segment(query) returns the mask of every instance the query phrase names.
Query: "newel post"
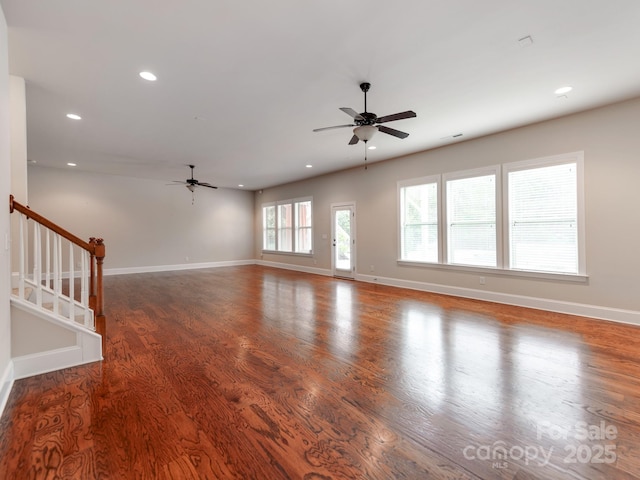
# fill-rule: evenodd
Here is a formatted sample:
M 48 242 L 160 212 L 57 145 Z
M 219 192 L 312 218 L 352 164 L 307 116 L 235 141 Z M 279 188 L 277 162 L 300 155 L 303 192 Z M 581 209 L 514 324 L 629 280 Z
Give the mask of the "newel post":
M 96 309 L 96 301 L 95 278 L 95 251 L 96 237 L 90 237 L 89 244 L 91 245 L 90 256 L 89 291 L 89 306 L 95 313 Z
M 95 282 L 90 288 L 95 294 L 94 306 L 95 318 L 95 324 L 96 332 L 102 336 L 102 343 L 103 357 L 105 352 L 106 338 L 106 321 L 104 313 L 104 301 L 103 278 L 103 263 L 105 255 L 105 246 L 102 238 L 91 238 L 90 243 L 94 246 L 91 263 L 91 283 Z M 93 272 L 94 266 L 95 262 L 95 276 Z

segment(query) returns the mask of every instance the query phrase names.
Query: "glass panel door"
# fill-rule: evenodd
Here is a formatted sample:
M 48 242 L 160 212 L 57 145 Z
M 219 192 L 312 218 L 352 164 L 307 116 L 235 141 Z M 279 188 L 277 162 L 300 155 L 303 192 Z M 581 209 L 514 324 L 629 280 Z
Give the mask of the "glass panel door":
M 343 277 L 354 278 L 355 268 L 355 204 L 342 205 L 332 206 L 332 261 L 333 275 Z

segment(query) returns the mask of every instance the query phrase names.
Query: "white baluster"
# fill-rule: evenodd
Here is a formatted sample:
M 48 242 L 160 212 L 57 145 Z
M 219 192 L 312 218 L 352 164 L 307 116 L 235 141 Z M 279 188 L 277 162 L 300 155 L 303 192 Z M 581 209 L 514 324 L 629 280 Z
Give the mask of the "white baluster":
M 69 318 L 71 321 L 75 321 L 75 305 L 74 301 L 75 293 L 75 284 L 74 255 L 74 244 L 71 242 L 69 242 L 69 304 Z
M 50 236 L 50 232 L 49 228 L 46 228 L 46 238 L 45 253 L 46 263 L 45 284 L 46 288 L 51 289 L 51 253 Z
M 26 220 L 24 215 L 20 213 L 19 220 L 19 263 L 18 270 L 19 276 L 18 281 L 19 297 L 24 299 L 25 264 L 25 256 L 24 252 L 25 248 L 24 236 L 24 224 Z
M 61 244 L 59 235 L 54 233 L 53 238 L 53 307 L 53 311 L 57 316 L 59 313 L 59 300 L 61 281 L 61 272 L 60 274 L 61 266 Z
M 34 222 L 34 277 L 36 292 L 36 304 L 41 307 L 42 305 L 42 256 L 41 233 L 41 227 L 38 223 Z
M 24 252 L 24 259 L 25 263 L 24 266 L 24 270 L 25 288 L 28 284 L 30 267 L 29 258 L 29 254 L 30 244 L 29 246 L 30 238 L 29 231 L 30 225 L 35 222 L 31 222 L 29 218 L 25 216 L 25 232 L 24 239 L 25 243 Z

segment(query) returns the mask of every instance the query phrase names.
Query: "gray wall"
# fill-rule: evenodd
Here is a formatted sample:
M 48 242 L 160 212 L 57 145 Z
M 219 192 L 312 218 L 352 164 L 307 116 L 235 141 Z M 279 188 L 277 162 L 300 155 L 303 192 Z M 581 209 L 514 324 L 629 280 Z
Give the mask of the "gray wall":
M 253 258 L 253 193 L 234 189 L 198 189 L 195 193 L 195 204 L 191 205 L 191 194 L 184 186 L 166 186 L 167 182 L 87 173 L 69 168 L 64 169 L 29 166 L 28 174 L 30 207 L 85 240 L 92 236 L 104 238 L 107 255 L 104 266 L 107 272 L 113 269 L 130 269 L 144 271 L 150 267 L 249 260 Z
M 314 201 L 314 254 L 312 258 L 265 254 L 263 260 L 310 269 L 318 268 L 331 269 L 329 240 L 321 236 L 330 233 L 330 204 L 353 199 L 357 206 L 357 272 L 361 275 L 372 275 L 409 282 L 418 282 L 499 293 L 503 295 L 524 296 L 640 312 L 640 296 L 638 292 L 640 217 L 637 210 L 640 203 L 640 98 L 614 105 L 432 150 L 393 160 L 370 164 L 368 170 L 359 168 L 265 190 L 262 194 L 255 194 L 255 225 L 257 233 L 261 231 L 261 203 L 311 195 Z M 442 268 L 424 268 L 398 265 L 397 181 L 424 176 L 573 152 L 584 151 L 585 162 L 586 246 L 588 283 L 582 284 L 498 275 L 486 275 L 486 285 L 479 285 L 479 274 Z M 261 258 L 261 235 L 257 234 L 255 242 L 255 258 Z M 370 274 L 371 264 L 376 273 Z
M 330 272 L 330 204 L 355 200 L 357 211 L 357 273 L 361 279 L 368 275 L 404 282 L 443 286 L 454 289 L 503 295 L 498 300 L 524 297 L 628 311 L 637 316 L 640 311 L 640 300 L 635 287 L 640 258 L 636 251 L 640 229 L 640 218 L 636 211 L 640 196 L 636 183 L 640 176 L 640 135 L 640 98 L 614 105 L 384 162 L 370 164 L 369 169 L 358 168 L 265 190 L 255 194 L 238 190 L 196 191 L 196 204 L 192 206 L 189 192 L 183 187 L 165 186 L 164 182 L 84 173 L 76 170 L 29 167 L 30 206 L 83 237 L 104 236 L 107 246 L 107 269 L 130 268 L 151 269 L 156 266 L 257 259 L 311 271 Z M 454 271 L 444 268 L 417 268 L 397 264 L 397 181 L 418 177 L 565 153 L 584 150 L 585 169 L 587 284 L 487 274 L 485 285 L 480 285 L 478 273 Z M 310 195 L 314 198 L 314 253 L 312 257 L 266 254 L 261 258 L 261 203 Z

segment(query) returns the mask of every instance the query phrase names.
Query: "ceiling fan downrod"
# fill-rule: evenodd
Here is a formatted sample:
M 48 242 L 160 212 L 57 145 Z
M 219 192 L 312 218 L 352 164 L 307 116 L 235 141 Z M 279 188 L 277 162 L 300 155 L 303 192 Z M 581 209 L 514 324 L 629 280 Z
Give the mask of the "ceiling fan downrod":
M 364 112 L 367 113 L 367 93 L 369 90 L 371 86 L 371 84 L 367 82 L 360 83 L 360 87 L 364 94 Z

